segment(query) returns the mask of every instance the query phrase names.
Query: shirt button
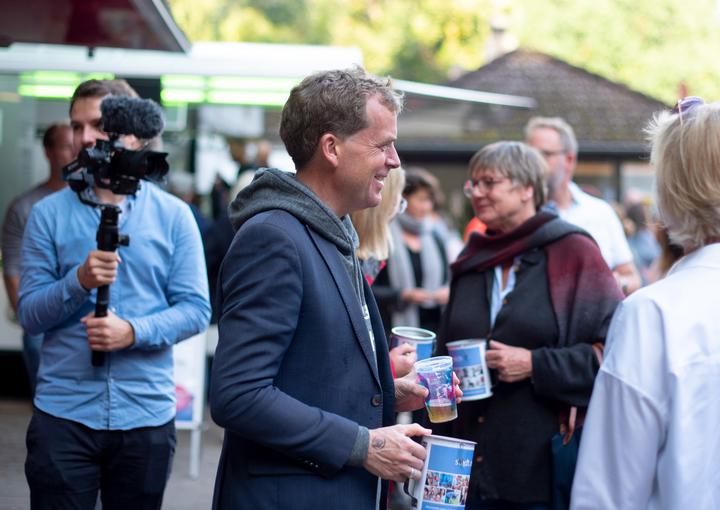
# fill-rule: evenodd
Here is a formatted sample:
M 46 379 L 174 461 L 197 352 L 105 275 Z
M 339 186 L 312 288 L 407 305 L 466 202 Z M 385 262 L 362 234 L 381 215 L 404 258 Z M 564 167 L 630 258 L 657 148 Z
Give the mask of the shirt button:
M 477 419 L 477 421 L 479 424 L 483 424 L 485 422 L 485 418 L 483 416 L 479 416 Z
M 374 395 L 371 400 L 372 405 L 375 407 L 377 407 L 381 405 L 382 403 L 382 396 L 378 394 L 379 395 Z

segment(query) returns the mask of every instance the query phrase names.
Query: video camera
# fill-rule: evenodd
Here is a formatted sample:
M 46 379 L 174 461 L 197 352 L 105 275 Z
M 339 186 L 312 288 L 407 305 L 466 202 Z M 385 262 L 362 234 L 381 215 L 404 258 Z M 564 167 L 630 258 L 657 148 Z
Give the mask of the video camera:
M 100 203 L 84 195 L 83 191 L 94 185 L 120 195 L 134 195 L 139 189 L 141 179 L 160 181 L 167 173 L 169 168 L 166 159 L 167 153 L 151 151 L 147 149 L 133 150 L 125 148 L 119 138 L 123 135 L 133 135 L 139 139 L 151 139 L 159 135 L 165 126 L 161 108 L 154 101 L 109 95 L 100 105 L 102 130 L 108 134 L 109 140 L 97 140 L 94 147 L 82 149 L 77 159 L 63 168 L 63 176 L 82 203 L 101 210 L 100 222 L 96 237 L 98 250 L 115 251 L 121 246 L 129 246 L 130 238 L 120 233 L 118 227 L 121 210 L 117 205 Z M 95 317 L 104 317 L 108 316 L 109 300 L 109 285 L 103 285 L 97 288 Z M 100 367 L 105 364 L 105 352 L 93 351 L 91 361 L 93 366 Z
M 92 185 L 111 190 L 114 194 L 129 195 L 135 194 L 139 188 L 141 179 L 153 181 L 161 181 L 167 173 L 169 168 L 166 159 L 167 153 L 153 151 L 148 149 L 134 150 L 125 148 L 119 139 L 121 135 L 133 135 L 139 139 L 151 139 L 161 134 L 164 128 L 164 120 L 162 111 L 158 104 L 151 100 L 117 96 L 109 96 L 101 102 L 102 128 L 109 136 L 109 140 L 97 140 L 94 147 L 82 149 L 79 153 L 77 159 L 63 168 L 63 177 L 77 194 Z

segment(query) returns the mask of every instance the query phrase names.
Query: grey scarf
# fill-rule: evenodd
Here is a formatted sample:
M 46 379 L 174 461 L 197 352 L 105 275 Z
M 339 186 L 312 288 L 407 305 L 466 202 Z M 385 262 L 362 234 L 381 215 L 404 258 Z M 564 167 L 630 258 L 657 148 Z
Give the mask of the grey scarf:
M 403 214 L 390 224 L 393 243 L 393 248 L 388 261 L 388 275 L 392 288 L 401 291 L 413 288 L 419 287 L 429 291 L 435 291 L 444 285 L 443 276 L 445 272 L 443 265 L 443 258 L 438 245 L 428 225 Z M 420 259 L 422 267 L 423 281 L 416 284 L 412 264 L 408 250 L 403 241 L 402 232 L 404 228 L 411 233 L 417 233 L 420 237 L 421 244 Z M 436 302 L 427 302 L 420 305 L 414 305 L 410 304 L 392 313 L 392 326 L 406 326 L 419 327 L 419 306 L 430 308 L 436 306 Z

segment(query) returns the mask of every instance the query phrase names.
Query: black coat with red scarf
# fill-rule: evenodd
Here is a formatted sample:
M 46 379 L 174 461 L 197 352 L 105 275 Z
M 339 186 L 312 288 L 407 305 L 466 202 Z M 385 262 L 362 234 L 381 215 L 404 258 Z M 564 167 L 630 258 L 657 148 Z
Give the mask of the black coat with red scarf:
M 496 236 L 475 234 L 453 267 L 450 300 L 446 309 L 440 336 L 439 354 L 446 353 L 446 342 L 469 338 L 491 338 L 507 344 L 532 350 L 533 378 L 514 383 L 496 382 L 491 398 L 459 405 L 459 418 L 438 432 L 477 441 L 476 460 L 472 471 L 469 499 L 499 499 L 520 502 L 549 502 L 551 487 L 550 439 L 558 430 L 558 409 L 564 404 L 587 406 L 598 365 L 591 343 L 604 341 L 611 316 L 622 295 L 596 244 L 587 233 L 547 212 L 541 212 L 510 233 Z M 514 290 L 507 296 L 492 328 L 489 313 L 495 266 L 513 261 L 519 257 Z

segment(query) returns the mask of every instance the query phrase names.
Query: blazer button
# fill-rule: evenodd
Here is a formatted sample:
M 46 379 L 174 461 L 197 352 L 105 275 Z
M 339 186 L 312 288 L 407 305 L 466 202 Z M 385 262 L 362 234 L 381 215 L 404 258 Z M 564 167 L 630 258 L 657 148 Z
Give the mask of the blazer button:
M 508 303 L 508 299 L 506 298 L 504 299 L 503 299 L 502 303 L 503 305 L 507 305 Z
M 483 424 L 485 422 L 485 418 L 483 416 L 479 416 L 477 419 L 477 421 L 479 424 Z
M 475 460 L 476 460 L 477 463 L 481 463 L 483 460 L 483 456 L 477 456 Z
M 381 405 L 382 403 L 382 395 L 378 394 L 372 397 L 371 402 L 374 407 L 377 407 Z

